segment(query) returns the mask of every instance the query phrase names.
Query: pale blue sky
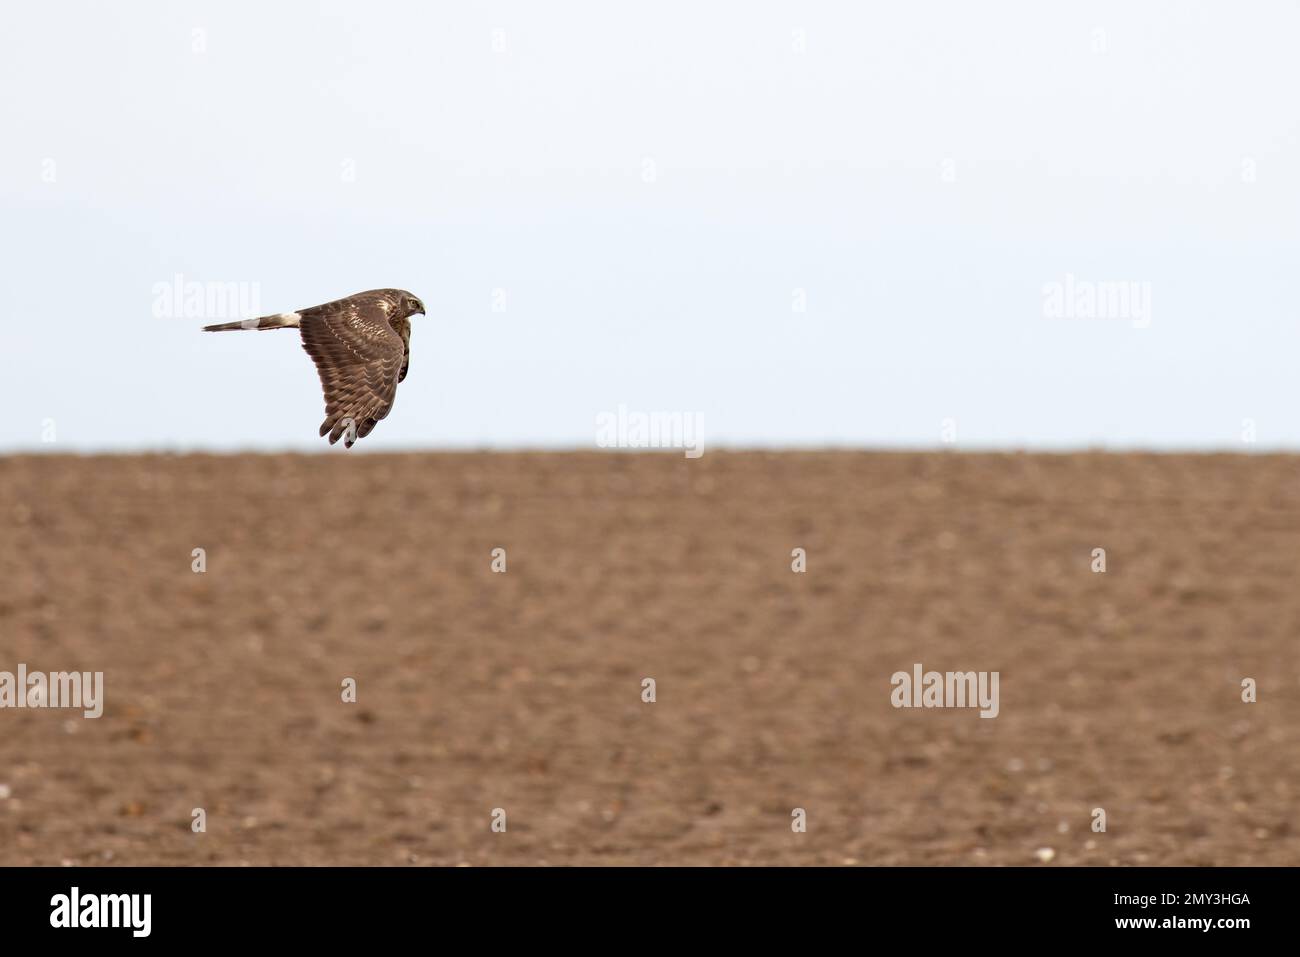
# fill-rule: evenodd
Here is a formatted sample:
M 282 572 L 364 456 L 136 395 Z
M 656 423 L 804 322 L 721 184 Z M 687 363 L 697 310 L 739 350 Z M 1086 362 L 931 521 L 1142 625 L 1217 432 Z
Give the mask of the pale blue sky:
M 412 367 L 392 415 L 356 448 L 595 446 L 597 414 L 618 408 L 698 414 L 707 446 L 939 446 L 943 420 L 955 419 L 958 447 L 1242 448 L 1243 419 L 1254 420 L 1258 448 L 1300 448 L 1300 58 L 1300 7 L 1279 3 L 477 3 L 69 3 L 0 12 L 0 348 L 0 450 L 318 449 L 322 403 L 314 371 L 293 332 L 201 335 L 202 319 L 155 317 L 153 286 L 173 280 L 255 283 L 264 313 L 294 309 L 376 286 L 404 286 L 424 298 L 431 315 L 415 320 Z M 1076 280 L 1149 283 L 1151 323 L 1044 316 L 1044 284 Z M 41 444 L 48 419 L 58 441 Z

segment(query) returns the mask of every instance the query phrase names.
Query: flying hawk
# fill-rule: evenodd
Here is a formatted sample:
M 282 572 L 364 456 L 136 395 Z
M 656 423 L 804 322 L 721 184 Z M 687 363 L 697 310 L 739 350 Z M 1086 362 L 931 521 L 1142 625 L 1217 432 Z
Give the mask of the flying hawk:
M 326 402 L 326 417 L 318 433 L 323 437 L 328 433 L 331 446 L 342 436 L 345 446 L 350 448 L 356 439 L 368 435 L 393 407 L 397 385 L 406 378 L 409 364 L 410 316 L 426 312 L 421 299 L 401 289 L 376 289 L 299 311 L 206 326 L 203 331 L 298 328 L 305 348 L 317 367 Z

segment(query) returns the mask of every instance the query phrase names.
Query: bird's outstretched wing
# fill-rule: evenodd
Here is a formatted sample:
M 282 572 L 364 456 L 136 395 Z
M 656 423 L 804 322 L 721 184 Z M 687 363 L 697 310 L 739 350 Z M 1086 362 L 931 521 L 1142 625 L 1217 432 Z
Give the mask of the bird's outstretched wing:
M 342 438 L 349 449 L 356 439 L 367 435 L 391 410 L 400 376 L 405 370 L 406 344 L 403 337 L 389 324 L 388 309 L 392 306 L 378 296 L 355 296 L 301 312 L 300 330 L 304 347 L 315 363 L 321 382 L 326 404 L 326 417 L 320 428 L 321 437 L 328 433 L 330 445 Z

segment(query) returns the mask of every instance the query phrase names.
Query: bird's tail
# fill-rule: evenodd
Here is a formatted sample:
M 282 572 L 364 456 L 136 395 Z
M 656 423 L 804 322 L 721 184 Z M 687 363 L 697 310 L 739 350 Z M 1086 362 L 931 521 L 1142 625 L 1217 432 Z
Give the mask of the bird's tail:
M 211 332 L 255 329 L 260 330 L 286 328 L 295 328 L 299 326 L 301 318 L 300 313 L 282 313 L 273 315 L 205 326 L 202 330 Z

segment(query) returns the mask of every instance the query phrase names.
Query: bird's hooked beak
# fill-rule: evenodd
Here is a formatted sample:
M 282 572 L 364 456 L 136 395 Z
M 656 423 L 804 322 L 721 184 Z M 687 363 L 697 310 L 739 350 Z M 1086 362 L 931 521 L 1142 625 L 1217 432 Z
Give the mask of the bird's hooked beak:
M 426 315 L 425 307 L 422 301 L 417 299 L 415 303 L 416 307 L 413 314 Z

